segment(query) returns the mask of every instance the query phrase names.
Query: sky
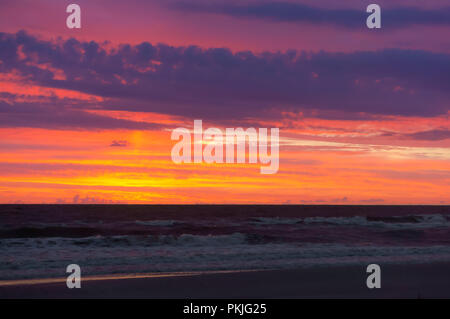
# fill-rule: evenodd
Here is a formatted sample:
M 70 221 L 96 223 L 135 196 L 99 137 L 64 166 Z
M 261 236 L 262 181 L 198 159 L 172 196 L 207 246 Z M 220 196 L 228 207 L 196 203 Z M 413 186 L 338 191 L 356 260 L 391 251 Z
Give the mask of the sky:
M 124 1 L 74 0 L 81 8 L 82 29 L 68 29 L 66 7 L 70 2 L 51 0 L 1 0 L 0 5 L 0 203 L 259 204 L 450 204 L 450 6 L 447 0 L 376 1 L 381 7 L 382 29 L 369 29 L 365 26 L 367 1 L 257 0 L 134 0 Z M 204 127 L 232 128 L 263 127 L 280 129 L 279 171 L 271 175 L 260 175 L 260 164 L 173 163 L 171 132 L 178 127 L 192 128 L 194 119 L 202 119 Z

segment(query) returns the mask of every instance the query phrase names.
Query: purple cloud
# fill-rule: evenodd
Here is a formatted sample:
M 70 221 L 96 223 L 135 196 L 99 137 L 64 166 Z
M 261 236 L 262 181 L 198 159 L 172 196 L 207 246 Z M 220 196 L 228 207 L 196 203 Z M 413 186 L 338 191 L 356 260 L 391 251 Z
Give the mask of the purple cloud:
M 90 129 L 132 129 L 149 130 L 160 129 L 165 126 L 157 124 L 142 122 L 138 122 L 99 115 L 91 113 L 81 110 L 73 109 L 62 103 L 55 101 L 51 104 L 43 103 L 14 103 L 10 104 L 0 101 L 0 127 L 29 127 L 38 128 L 63 129 L 73 129 L 77 130 Z
M 431 130 L 419 132 L 414 133 L 406 135 L 409 138 L 417 140 L 432 141 L 437 141 L 441 140 L 450 139 L 450 130 L 446 129 L 434 129 L 436 130 Z
M 111 142 L 110 147 L 127 147 L 129 145 L 128 141 L 124 140 L 115 140 Z
M 181 1 L 169 4 L 171 8 L 179 11 L 188 12 L 209 13 L 226 15 L 238 18 L 248 18 L 259 19 L 277 22 L 289 22 L 330 25 L 354 29 L 361 29 L 365 28 L 365 21 L 368 15 L 363 5 L 354 9 L 331 9 L 290 2 L 283 2 L 241 3 L 237 4 L 232 2 L 220 3 L 191 2 Z M 429 10 L 421 8 L 409 7 L 397 7 L 395 8 L 384 8 L 382 14 L 383 28 L 387 29 L 407 27 L 415 25 L 443 25 L 450 26 L 450 7 Z
M 24 32 L 14 34 L 0 33 L 0 73 L 17 72 L 35 84 L 47 87 L 69 89 L 106 98 L 106 102 L 99 102 L 96 108 L 131 111 L 155 112 L 214 120 L 263 117 L 275 110 L 313 112 L 324 117 L 330 116 L 336 118 L 340 113 L 350 114 L 424 116 L 447 115 L 450 99 L 450 67 L 450 55 L 426 51 L 393 49 L 377 51 L 342 53 L 321 52 L 311 53 L 294 51 L 261 53 L 243 52 L 234 53 L 224 48 L 202 49 L 194 46 L 184 47 L 174 47 L 162 44 L 155 45 L 145 42 L 138 45 L 123 45 L 107 50 L 97 42 L 83 42 L 73 39 L 55 42 L 41 40 Z M 99 125 L 104 127 L 117 125 L 123 127 L 145 125 L 127 121 L 107 119 L 81 111 L 93 107 L 83 102 L 69 106 L 56 102 L 50 105 L 20 105 L 16 110 L 2 104 L 1 112 L 10 117 L 19 111 L 23 113 L 21 118 L 4 118 L 3 123 L 20 123 L 24 125 L 37 125 L 39 121 L 71 126 L 86 123 L 89 127 Z M 57 78 L 54 70 L 64 73 L 65 79 Z M 39 110 L 41 117 L 28 115 Z M 51 66 L 44 69 L 41 65 Z

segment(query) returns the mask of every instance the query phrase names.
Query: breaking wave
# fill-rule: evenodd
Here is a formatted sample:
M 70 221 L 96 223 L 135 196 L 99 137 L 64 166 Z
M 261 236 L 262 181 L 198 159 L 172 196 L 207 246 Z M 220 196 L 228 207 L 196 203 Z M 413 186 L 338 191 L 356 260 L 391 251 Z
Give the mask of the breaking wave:
M 404 216 L 382 217 L 361 216 L 345 217 L 317 217 L 295 218 L 273 218 L 261 217 L 253 219 L 253 223 L 261 225 L 323 225 L 346 226 L 355 226 L 376 227 L 412 229 L 443 227 L 450 227 L 448 216 L 437 214 L 435 215 L 418 215 Z

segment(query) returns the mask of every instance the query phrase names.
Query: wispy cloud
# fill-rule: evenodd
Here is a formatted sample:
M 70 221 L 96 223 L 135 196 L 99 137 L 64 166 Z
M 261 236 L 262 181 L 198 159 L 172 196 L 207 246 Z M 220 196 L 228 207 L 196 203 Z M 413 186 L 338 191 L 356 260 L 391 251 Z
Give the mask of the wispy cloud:
M 436 129 L 432 130 L 424 131 L 408 134 L 405 136 L 416 140 L 434 141 L 438 141 L 448 139 L 450 139 L 450 130 L 448 129 Z
M 179 1 L 181 2 L 171 3 L 170 7 L 176 10 L 187 12 L 209 13 L 226 15 L 238 18 L 248 18 L 259 19 L 277 22 L 287 22 L 330 25 L 352 29 L 361 29 L 365 27 L 364 21 L 368 17 L 362 5 L 360 9 L 343 9 L 316 7 L 300 3 L 268 1 L 260 3 L 246 3 L 240 4 L 227 2 L 223 3 L 212 3 Z M 385 8 L 383 11 L 383 27 L 388 28 L 400 28 L 409 27 L 415 25 L 443 25 L 450 26 L 450 7 L 431 10 L 420 8 L 403 6 L 395 8 Z
M 110 147 L 127 147 L 129 145 L 128 141 L 124 140 L 115 140 L 111 142 Z

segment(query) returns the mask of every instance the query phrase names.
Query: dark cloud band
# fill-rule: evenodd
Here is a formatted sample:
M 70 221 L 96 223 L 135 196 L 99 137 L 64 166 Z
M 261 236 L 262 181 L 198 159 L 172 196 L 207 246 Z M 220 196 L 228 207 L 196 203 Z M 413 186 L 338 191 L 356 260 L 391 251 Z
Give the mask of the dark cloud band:
M 280 22 L 291 22 L 332 25 L 347 28 L 358 29 L 365 28 L 365 21 L 368 15 L 365 11 L 365 7 L 354 9 L 331 9 L 309 6 L 310 5 L 282 2 L 269 2 L 245 4 L 226 3 L 218 4 L 208 4 L 190 1 L 192 2 L 177 2 L 170 5 L 172 9 L 188 12 L 209 13 L 226 15 L 239 18 L 252 18 Z M 420 8 L 408 7 L 393 8 L 383 9 L 382 14 L 383 28 L 394 28 L 407 27 L 415 25 L 445 25 L 450 26 L 450 7 L 433 10 L 428 10 Z

